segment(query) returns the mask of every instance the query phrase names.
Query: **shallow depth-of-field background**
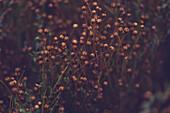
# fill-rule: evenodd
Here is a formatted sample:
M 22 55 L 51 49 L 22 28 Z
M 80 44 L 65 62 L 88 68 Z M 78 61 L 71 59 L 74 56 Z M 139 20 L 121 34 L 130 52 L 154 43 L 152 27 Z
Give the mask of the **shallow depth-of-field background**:
M 170 113 L 170 84 L 169 80 L 170 58 L 170 34 L 169 4 L 168 0 L 0 0 L 0 113 Z

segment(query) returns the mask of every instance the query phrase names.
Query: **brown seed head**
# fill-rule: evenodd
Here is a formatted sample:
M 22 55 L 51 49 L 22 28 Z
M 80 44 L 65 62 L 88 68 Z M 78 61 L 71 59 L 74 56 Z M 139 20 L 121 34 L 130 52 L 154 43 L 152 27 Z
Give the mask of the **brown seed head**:
M 89 61 L 85 61 L 85 63 L 84 61 L 85 65 L 89 64 Z
M 73 24 L 73 28 L 77 28 L 78 26 L 78 24 Z
M 34 91 L 37 91 L 38 89 L 38 87 L 34 87 Z
M 133 69 L 129 68 L 128 67 L 127 72 L 131 72 L 132 70 Z
M 36 99 L 35 95 L 34 97 L 33 95 L 30 100 L 33 101 Z
M 45 33 L 48 33 L 49 31 L 46 27 L 44 30 Z
M 144 27 L 144 25 L 140 25 L 140 28 L 143 29 Z
M 39 105 L 43 104 L 39 101 L 38 104 Z
M 5 80 L 7 83 L 10 79 L 10 77 L 6 77 Z
M 20 95 L 24 93 L 24 91 L 23 90 L 19 90 L 19 93 Z
M 34 109 L 35 107 L 35 109 L 39 109 L 39 105 L 35 105 Z
M 136 31 L 135 29 L 133 32 L 134 35 L 137 35 L 138 33 L 137 29 Z
M 134 87 L 139 88 L 140 86 L 140 84 L 138 83 L 134 85 L 136 86 Z
M 93 17 L 91 20 L 91 23 L 95 23 L 95 19 Z
M 50 107 L 48 106 L 50 105 L 46 104 L 45 103 L 44 108 L 48 108 L 47 109 Z
M 156 26 L 152 26 L 152 29 L 155 30 L 156 28 Z
M 59 90 L 63 91 L 64 90 L 64 86 L 60 86 L 59 89 Z
M 129 28 L 125 27 L 124 30 L 125 32 L 129 32 Z
M 5 102 L 2 100 L 0 100 L 0 104 L 3 104 Z
M 56 40 L 57 42 L 58 38 L 56 36 L 53 38 L 55 42 Z
M 101 23 L 102 21 L 102 19 L 97 19 L 97 23 Z
M 97 2 L 93 2 L 93 6 L 97 6 L 98 5 Z
M 111 51 L 115 51 L 115 48 L 112 46 L 109 47 Z
M 81 8 L 82 10 L 86 10 L 88 8 L 86 6 L 82 6 Z
M 9 83 L 10 86 L 14 86 L 16 84 L 12 81 L 10 82 Z
M 127 46 L 123 46 L 123 49 L 126 50 L 129 48 Z
M 146 93 L 145 91 L 144 98 L 148 99 L 152 97 L 152 92 L 151 91 L 147 91 Z
M 19 88 L 23 87 L 23 83 L 18 83 L 18 87 L 21 87 Z
M 137 22 L 134 22 L 133 25 L 134 26 L 136 27 L 138 24 Z
M 118 35 L 118 33 L 116 32 L 114 32 L 114 36 L 117 37 Z
M 75 39 L 73 40 L 72 41 L 73 44 L 77 44 L 77 40 Z
M 27 77 L 22 78 L 24 79 L 25 82 L 27 79 Z
M 59 111 L 64 111 L 64 107 L 59 107 Z
M 95 85 L 94 88 L 97 89 L 98 89 L 98 85 Z
M 15 87 L 13 87 L 12 90 L 12 92 L 17 93 L 18 91 L 19 90 Z

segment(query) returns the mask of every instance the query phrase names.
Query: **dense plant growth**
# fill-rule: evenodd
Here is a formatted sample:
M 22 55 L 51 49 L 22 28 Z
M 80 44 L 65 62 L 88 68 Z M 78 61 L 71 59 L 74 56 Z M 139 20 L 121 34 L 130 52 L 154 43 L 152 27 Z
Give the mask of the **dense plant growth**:
M 169 83 L 166 74 L 161 72 L 161 66 L 167 61 L 161 58 L 160 53 L 166 53 L 159 49 L 161 44 L 168 40 L 169 29 L 168 7 L 168 1 L 164 0 L 131 0 L 133 1 L 125 0 L 56 0 L 0 0 L 0 90 L 0 112 L 5 113 L 70 113 L 160 113 L 168 113 L 170 108 L 168 101 L 170 96 Z

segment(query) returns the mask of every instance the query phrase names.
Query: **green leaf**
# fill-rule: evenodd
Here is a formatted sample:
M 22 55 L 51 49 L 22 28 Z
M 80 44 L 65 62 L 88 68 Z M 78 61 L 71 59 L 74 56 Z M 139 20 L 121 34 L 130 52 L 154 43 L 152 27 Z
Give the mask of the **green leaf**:
M 37 41 L 41 40 L 40 39 L 40 37 L 38 36 L 34 39 Z

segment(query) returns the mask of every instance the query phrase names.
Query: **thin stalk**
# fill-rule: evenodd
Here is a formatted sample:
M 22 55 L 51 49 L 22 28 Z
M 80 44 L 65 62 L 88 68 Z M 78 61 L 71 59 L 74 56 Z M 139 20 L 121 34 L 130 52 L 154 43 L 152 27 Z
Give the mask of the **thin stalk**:
M 42 96 L 43 100 L 42 107 L 42 112 L 41 113 L 45 112 L 44 111 L 45 98 L 45 96 L 47 89 L 46 90 L 44 93 L 43 98 Z
M 9 113 L 12 113 L 12 108 L 11 110 L 12 104 L 12 100 L 13 96 L 11 94 L 10 98 L 10 102 L 9 109 Z
M 5 83 L 1 80 L 0 81 L 6 88 L 11 95 L 12 93 Z
M 138 41 L 141 35 L 141 32 L 135 41 L 135 43 L 132 48 L 129 55 L 129 58 L 131 58 L 132 54 L 133 51 L 136 45 L 136 44 Z M 121 76 L 126 68 L 126 66 L 128 62 L 128 59 L 126 63 L 124 58 L 123 60 L 122 69 L 121 74 Z
M 62 73 L 59 77 L 53 88 L 50 89 L 50 93 L 48 103 L 50 100 L 51 96 L 53 93 L 57 85 L 61 79 L 66 70 L 68 69 L 69 65 L 67 65 Z
M 100 71 L 98 81 L 98 86 L 100 84 L 100 80 L 102 73 L 102 71 Z
M 20 82 L 25 72 L 25 70 L 23 70 L 23 71 L 18 82 Z
M 44 65 L 45 61 L 45 55 L 43 53 L 43 59 L 42 72 L 43 70 L 42 75 L 42 89 L 44 93 L 45 81 L 45 63 Z M 45 51 L 45 46 L 44 44 L 43 51 Z
M 54 104 L 53 107 L 51 109 L 50 113 L 52 113 L 52 112 L 55 106 L 55 107 L 59 100 L 58 98 L 59 98 L 60 95 L 61 95 L 61 91 L 54 100 L 52 104 Z M 55 105 L 54 102 L 55 102 Z M 58 100 L 57 99 L 58 99 Z M 56 100 L 57 100 L 57 101 Z M 56 101 L 56 102 L 55 101 Z
M 61 79 L 63 75 L 69 66 L 70 65 L 67 65 L 62 73 L 55 84 L 52 90 L 52 93 L 54 91 L 58 83 Z

